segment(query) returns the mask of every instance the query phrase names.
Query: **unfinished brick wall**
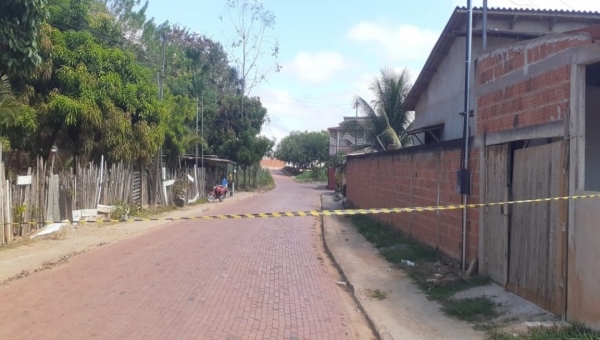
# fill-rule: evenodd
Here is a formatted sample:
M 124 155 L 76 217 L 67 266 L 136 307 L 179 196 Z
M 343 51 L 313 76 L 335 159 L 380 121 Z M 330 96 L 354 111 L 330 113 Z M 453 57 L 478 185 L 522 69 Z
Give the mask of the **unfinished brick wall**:
M 561 52 L 574 47 L 592 43 L 592 38 L 584 34 L 554 36 L 520 43 L 498 48 L 484 53 L 479 57 L 477 65 L 477 84 L 481 88 L 508 77 L 517 79 L 505 88 L 478 96 L 477 101 L 478 109 L 477 128 L 478 134 L 501 131 L 515 128 L 536 125 L 558 120 L 564 120 L 568 115 L 568 106 L 570 94 L 570 66 L 566 64 L 556 64 L 549 67 L 544 73 L 528 76 L 528 71 L 536 65 Z
M 376 154 L 348 157 L 347 166 L 347 198 L 353 205 L 363 208 L 412 207 L 457 204 L 461 204 L 461 196 L 456 193 L 456 171 L 460 168 L 461 150 L 461 141 L 451 141 L 432 146 L 419 146 L 396 151 Z M 379 220 L 390 224 L 420 241 L 439 250 L 453 258 L 460 259 L 462 239 L 462 209 L 431 212 L 419 212 L 373 215 Z M 467 256 L 469 260 L 478 255 L 478 209 L 472 209 L 469 213 L 468 245 Z M 473 149 L 470 154 L 470 168 L 472 172 L 472 194 L 469 203 L 478 203 L 479 183 L 479 152 Z

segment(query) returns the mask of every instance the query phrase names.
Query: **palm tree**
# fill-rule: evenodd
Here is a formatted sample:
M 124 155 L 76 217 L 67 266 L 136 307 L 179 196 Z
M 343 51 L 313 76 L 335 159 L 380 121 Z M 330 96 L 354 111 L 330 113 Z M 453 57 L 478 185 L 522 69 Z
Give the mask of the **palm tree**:
M 405 68 L 402 72 L 397 72 L 390 68 L 382 68 L 380 77 L 375 79 L 369 89 L 373 92 L 375 98 L 369 103 L 358 95 L 354 100 L 354 108 L 360 110 L 363 115 L 367 117 L 365 125 L 355 121 L 349 121 L 342 124 L 342 130 L 347 133 L 355 133 L 360 130 L 364 131 L 367 140 L 372 141 L 376 149 L 381 150 L 392 150 L 401 148 L 410 144 L 411 139 L 407 132 L 412 127 L 412 115 L 401 108 L 411 88 L 408 71 Z

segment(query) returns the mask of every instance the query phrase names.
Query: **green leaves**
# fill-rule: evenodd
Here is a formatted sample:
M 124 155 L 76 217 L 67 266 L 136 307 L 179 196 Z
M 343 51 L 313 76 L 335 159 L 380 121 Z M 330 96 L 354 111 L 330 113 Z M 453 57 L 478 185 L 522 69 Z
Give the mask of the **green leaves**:
M 220 43 L 182 27 L 146 21 L 145 12 L 147 5 L 143 0 L 0 0 L 0 73 L 8 73 L 14 93 L 6 78 L 0 84 L 0 139 L 15 147 L 46 155 L 53 144 L 72 154 L 94 159 L 104 154 L 111 161 L 148 161 L 156 157 L 159 148 L 163 146 L 169 160 L 174 163 L 180 154 L 193 152 L 197 143 L 203 143 L 208 151 L 239 162 L 245 166 L 258 162 L 273 146 L 273 142 L 258 135 L 268 118 L 266 110 L 257 98 L 246 98 L 243 106 L 248 115 L 241 115 L 242 98 L 233 96 L 239 83 L 239 74 L 230 64 L 229 57 Z M 205 138 L 201 138 L 195 129 L 196 99 L 205 96 L 204 108 Z M 166 59 L 163 100 L 159 102 L 156 76 L 162 62 L 162 36 L 166 37 L 165 54 Z
M 0 74 L 6 74 L 10 77 L 16 76 L 23 77 L 30 73 L 37 66 L 41 63 L 42 59 L 40 55 L 37 42 L 39 30 L 49 15 L 46 6 L 46 0 L 11 0 L 0 2 Z
M 129 53 L 119 49 L 106 47 L 99 44 L 89 32 L 66 31 L 62 32 L 55 29 L 51 36 L 56 54 L 52 61 L 54 71 L 50 82 L 61 90 L 48 93 L 46 103 L 42 105 L 43 112 L 49 123 L 47 134 L 54 137 L 60 148 L 69 150 L 78 155 L 106 154 L 111 160 L 149 160 L 158 150 L 164 139 L 164 127 L 167 110 L 167 105 L 157 100 L 157 89 L 146 71 L 137 64 L 134 57 Z
M 359 124 L 351 121 L 341 125 L 344 132 L 354 133 L 358 130 L 365 132 L 368 141 L 370 141 L 376 149 L 382 150 L 389 149 L 391 150 L 403 147 L 410 143 L 410 138 L 406 133 L 410 127 L 412 122 L 412 117 L 408 112 L 403 110 L 402 106 L 411 88 L 410 79 L 406 69 L 399 73 L 390 68 L 382 68 L 380 77 L 375 79 L 370 88 L 375 98 L 369 103 L 357 95 L 354 100 L 354 107 L 359 109 L 364 116 L 369 117 L 365 124 Z
M 286 162 L 292 163 L 302 169 L 307 169 L 316 166 L 329 160 L 328 145 L 329 147 L 329 135 L 326 131 L 316 132 L 305 132 L 295 131 L 281 140 L 275 152 L 275 157 Z

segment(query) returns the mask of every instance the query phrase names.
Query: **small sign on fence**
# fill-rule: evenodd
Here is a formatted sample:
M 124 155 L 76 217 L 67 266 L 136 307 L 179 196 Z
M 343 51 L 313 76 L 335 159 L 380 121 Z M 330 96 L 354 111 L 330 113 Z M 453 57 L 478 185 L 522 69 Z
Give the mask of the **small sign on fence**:
M 82 217 L 82 211 L 80 210 L 73 210 L 72 213 L 73 222 L 78 222 Z
M 98 213 L 97 209 L 82 209 L 81 212 L 81 216 L 82 218 L 89 217 L 93 217 L 97 216 Z
M 98 204 L 97 209 L 98 212 L 101 213 L 110 213 L 116 209 L 116 207 L 115 206 L 111 206 Z
M 26 175 L 28 176 L 17 176 L 17 185 L 31 185 L 32 183 L 32 176 L 30 175 Z

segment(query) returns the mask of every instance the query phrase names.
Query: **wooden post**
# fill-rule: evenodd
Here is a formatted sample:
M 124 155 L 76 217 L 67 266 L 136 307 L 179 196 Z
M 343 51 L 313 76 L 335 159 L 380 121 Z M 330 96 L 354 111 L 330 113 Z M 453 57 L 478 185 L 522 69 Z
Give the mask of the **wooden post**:
M 1 156 L 0 158 L 0 235 L 0 244 L 5 244 L 6 242 L 4 235 L 5 222 L 4 215 L 4 199 L 5 195 L 4 194 L 4 164 L 1 159 Z M 1 144 L 0 146 L 0 154 L 1 152 Z
M 35 184 L 33 180 L 32 171 L 31 167 L 29 167 L 27 172 L 27 176 L 32 176 L 31 184 L 27 185 L 24 190 L 24 196 L 23 203 L 25 210 L 23 213 L 23 222 L 26 222 L 21 227 L 21 237 L 26 235 L 31 231 L 31 226 L 30 222 L 32 221 L 31 210 L 32 209 L 31 204 L 31 198 L 32 194 L 31 193 L 33 185 Z
M 11 203 L 10 196 L 11 198 L 10 181 L 5 179 L 5 188 L 3 193 L 5 197 L 4 201 L 4 205 L 5 211 L 4 210 L 5 221 L 4 236 L 6 243 L 10 243 L 13 239 L 12 234 L 12 230 L 11 207 Z

